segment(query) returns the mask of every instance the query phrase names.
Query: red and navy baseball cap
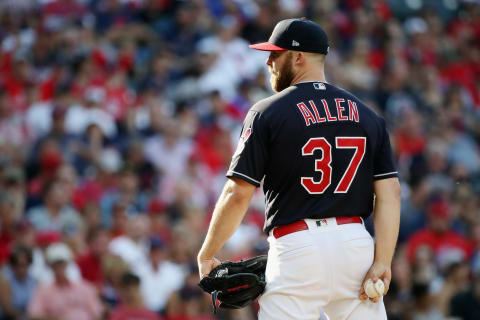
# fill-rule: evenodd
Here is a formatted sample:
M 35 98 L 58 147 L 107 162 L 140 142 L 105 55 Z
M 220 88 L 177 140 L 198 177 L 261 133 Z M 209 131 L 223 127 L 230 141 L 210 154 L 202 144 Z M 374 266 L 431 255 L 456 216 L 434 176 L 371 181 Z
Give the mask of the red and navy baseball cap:
M 329 49 L 328 38 L 324 30 L 316 23 L 305 18 L 297 18 L 283 20 L 277 23 L 267 43 L 266 42 L 250 45 L 249 47 L 253 49 L 265 51 L 281 51 L 290 50 L 323 54 L 327 54 Z

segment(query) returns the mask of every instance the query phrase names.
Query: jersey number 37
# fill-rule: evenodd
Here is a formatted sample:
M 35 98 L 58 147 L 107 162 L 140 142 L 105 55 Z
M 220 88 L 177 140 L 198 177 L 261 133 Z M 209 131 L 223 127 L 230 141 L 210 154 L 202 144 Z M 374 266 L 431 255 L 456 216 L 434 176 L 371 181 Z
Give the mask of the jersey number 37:
M 327 188 L 331 185 L 332 175 L 332 168 L 331 164 L 332 160 L 332 147 L 328 141 L 322 137 L 320 138 L 312 138 L 302 147 L 302 156 L 309 156 L 314 155 L 314 152 L 319 149 L 322 151 L 322 157 L 315 160 L 315 171 L 321 172 L 322 176 L 319 182 L 315 181 L 313 177 L 301 177 L 301 185 L 311 194 L 323 194 Z M 366 151 L 366 137 L 335 137 L 336 149 L 355 149 L 353 156 L 347 168 L 335 189 L 334 193 L 346 193 L 348 191 Z

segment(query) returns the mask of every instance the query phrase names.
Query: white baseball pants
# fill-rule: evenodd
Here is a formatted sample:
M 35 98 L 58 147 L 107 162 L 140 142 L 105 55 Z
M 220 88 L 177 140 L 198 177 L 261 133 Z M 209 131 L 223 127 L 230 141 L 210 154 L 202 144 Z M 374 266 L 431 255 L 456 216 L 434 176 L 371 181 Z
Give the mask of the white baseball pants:
M 260 308 L 258 316 L 258 320 L 317 320 L 321 319 L 340 320 L 344 319 L 353 320 L 368 320 L 387 319 L 385 308 L 382 299 L 375 303 L 368 301 L 363 301 L 358 298 L 363 279 L 373 262 L 374 254 L 374 241 L 362 223 L 353 223 L 337 225 L 335 218 L 327 218 L 317 225 L 317 219 L 305 219 L 309 229 L 288 234 L 277 239 L 270 233 L 268 239 L 270 246 L 266 271 L 267 288 L 259 301 Z

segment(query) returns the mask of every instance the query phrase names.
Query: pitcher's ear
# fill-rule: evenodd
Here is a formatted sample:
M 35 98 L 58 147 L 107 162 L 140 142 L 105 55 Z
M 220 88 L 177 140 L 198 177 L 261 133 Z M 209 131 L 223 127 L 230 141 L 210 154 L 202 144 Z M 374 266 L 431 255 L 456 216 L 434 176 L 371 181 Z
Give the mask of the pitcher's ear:
M 293 51 L 294 53 L 294 63 L 298 65 L 306 63 L 305 62 L 306 58 L 306 54 L 304 52 L 298 51 Z

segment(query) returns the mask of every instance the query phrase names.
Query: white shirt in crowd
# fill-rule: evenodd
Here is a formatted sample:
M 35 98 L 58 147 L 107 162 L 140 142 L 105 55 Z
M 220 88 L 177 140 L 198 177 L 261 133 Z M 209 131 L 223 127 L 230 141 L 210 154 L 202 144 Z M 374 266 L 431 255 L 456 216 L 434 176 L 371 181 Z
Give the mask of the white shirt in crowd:
M 141 278 L 141 292 L 147 308 L 154 311 L 160 311 L 165 307 L 171 294 L 179 289 L 183 286 L 186 274 L 180 265 L 168 261 L 164 261 L 159 266 L 156 270 L 155 270 L 150 262 L 142 265 L 137 264 L 137 268 L 133 271 Z
M 82 135 L 90 124 L 94 124 L 98 125 L 106 137 L 111 137 L 116 135 L 116 127 L 115 122 L 112 116 L 104 110 L 97 108 L 86 108 L 81 105 L 74 105 L 69 108 L 66 115 L 65 124 L 66 131 L 71 134 Z M 26 123 L 33 132 L 34 135 L 38 137 L 46 134 L 50 131 L 52 124 L 51 115 L 53 109 L 51 103 L 45 102 L 40 102 L 32 105 L 26 113 Z
M 115 122 L 112 116 L 105 111 L 101 109 L 97 108 L 86 108 L 80 105 L 77 105 L 70 107 L 67 113 L 65 126 L 70 133 L 76 134 L 80 134 L 84 133 L 88 126 L 92 124 L 99 126 L 105 136 L 110 137 L 115 136 L 117 132 Z
M 138 265 L 142 265 L 147 263 L 148 249 L 147 245 L 142 242 L 138 243 L 134 241 L 129 237 L 125 236 L 121 236 L 116 238 L 110 242 L 109 247 L 110 252 L 119 256 L 127 263 L 129 264 L 132 269 L 136 269 Z
M 160 135 L 156 135 L 146 140 L 144 146 L 144 151 L 146 158 L 154 164 L 156 168 L 161 170 L 166 175 L 178 178 L 184 172 L 188 158 L 192 151 L 192 143 L 188 139 L 180 138 L 171 145 L 168 144 L 166 138 Z

